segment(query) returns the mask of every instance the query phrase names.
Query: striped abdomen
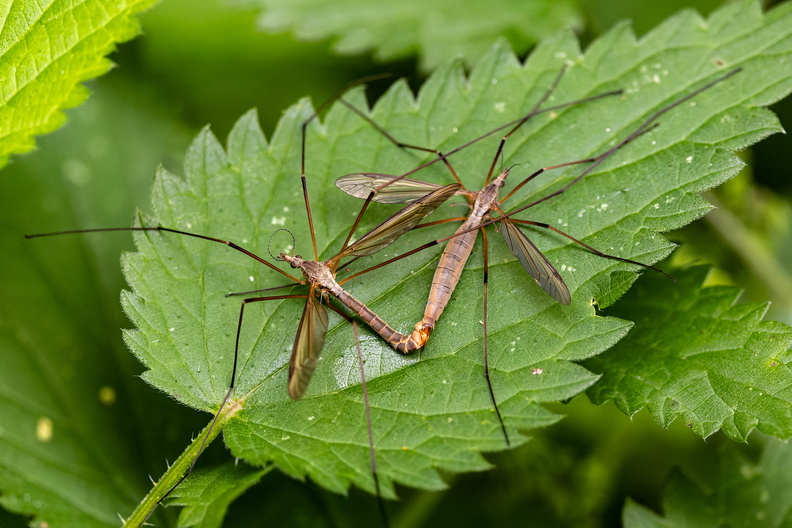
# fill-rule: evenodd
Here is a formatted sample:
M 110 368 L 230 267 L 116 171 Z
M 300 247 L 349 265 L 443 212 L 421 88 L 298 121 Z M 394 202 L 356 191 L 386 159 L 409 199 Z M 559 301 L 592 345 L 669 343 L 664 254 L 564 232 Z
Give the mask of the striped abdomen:
M 428 332 L 424 338 L 418 328 L 421 323 L 416 326 L 416 330 L 409 335 L 405 335 L 398 332 L 388 325 L 384 320 L 374 313 L 371 309 L 341 288 L 330 290 L 343 304 L 353 311 L 370 327 L 388 342 L 393 348 L 402 353 L 409 353 L 422 347 L 428 338 Z

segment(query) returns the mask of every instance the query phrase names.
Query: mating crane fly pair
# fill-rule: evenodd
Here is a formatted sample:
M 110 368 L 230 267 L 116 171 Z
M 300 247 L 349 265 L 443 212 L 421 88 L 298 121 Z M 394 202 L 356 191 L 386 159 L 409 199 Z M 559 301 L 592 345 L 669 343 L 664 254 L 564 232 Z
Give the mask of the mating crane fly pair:
M 338 179 L 335 185 L 349 194 L 365 200 L 339 254 L 326 261 L 319 261 L 306 177 L 306 127 L 318 114 L 314 114 L 302 124 L 301 182 L 315 260 L 282 253 L 276 258 L 303 272 L 304 279 L 298 279 L 265 259 L 231 241 L 163 226 L 106 228 L 25 235 L 29 238 L 67 234 L 114 231 L 156 231 L 181 235 L 223 244 L 256 260 L 293 282 L 270 290 L 301 284 L 309 287 L 307 294 L 296 294 L 247 297 L 241 301 L 230 384 L 225 396 L 207 431 L 204 442 L 234 390 L 241 332 L 246 305 L 255 302 L 293 298 L 307 298 L 297 330 L 289 365 L 288 391 L 293 400 L 302 397 L 316 367 L 328 327 L 327 305 L 353 325 L 367 425 L 372 477 L 384 523 L 387 519 L 380 493 L 364 368 L 355 319 L 331 303 L 328 296 L 334 296 L 399 352 L 408 353 L 423 348 L 455 289 L 479 231 L 482 235 L 484 258 L 483 303 L 483 360 L 485 380 L 506 444 L 509 438 L 489 376 L 487 326 L 488 245 L 485 227 L 496 222 L 506 245 L 533 279 L 554 299 L 566 306 L 572 299 L 562 276 L 518 226 L 525 225 L 552 230 L 599 256 L 645 267 L 664 273 L 656 268 L 629 259 L 603 253 L 549 224 L 513 218 L 516 214 L 563 193 L 623 147 L 654 128 L 660 116 L 739 72 L 739 68 L 731 70 L 665 106 L 647 118 L 629 135 L 599 155 L 542 168 L 529 175 L 501 200 L 498 195 L 511 169 L 505 169 L 493 178 L 507 140 L 531 118 L 540 114 L 621 94 L 620 90 L 602 93 L 588 98 L 543 108 L 563 76 L 564 67 L 544 95 L 526 115 L 491 131 L 446 153 L 433 149 L 399 142 L 364 113 L 339 97 L 339 101 L 359 115 L 398 147 L 433 153 L 435 158 L 404 174 L 361 173 L 349 174 Z M 400 334 L 362 303 L 340 286 L 355 277 L 448 240 L 435 272 L 423 318 L 409 334 Z M 451 220 L 465 220 L 453 235 L 433 240 L 401 255 L 337 281 L 335 277 L 343 259 L 373 255 L 413 228 L 439 224 Z M 500 131 L 506 131 L 494 155 L 482 189 L 477 192 L 465 189 L 450 159 L 454 154 Z M 526 184 L 546 171 L 581 164 L 589 164 L 581 173 L 561 188 L 507 214 L 500 205 Z M 406 206 L 353 243 L 349 242 L 371 200 L 383 203 L 402 203 Z M 450 219 L 419 225 L 423 219 L 454 195 L 465 196 L 471 209 L 467 218 Z M 441 161 L 457 182 L 443 186 L 407 178 L 412 174 Z M 192 471 L 197 457 L 180 481 L 158 500 L 159 504 Z

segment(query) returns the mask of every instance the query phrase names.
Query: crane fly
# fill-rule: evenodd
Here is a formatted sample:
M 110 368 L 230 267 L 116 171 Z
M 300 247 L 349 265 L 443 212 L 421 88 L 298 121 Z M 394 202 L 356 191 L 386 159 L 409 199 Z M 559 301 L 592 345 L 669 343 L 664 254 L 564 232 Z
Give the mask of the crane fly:
M 220 406 L 206 430 L 203 441 L 191 465 L 178 481 L 147 511 L 138 525 L 142 525 L 156 508 L 193 470 L 220 415 L 233 393 L 237 372 L 240 339 L 246 305 L 256 302 L 294 298 L 306 298 L 306 302 L 298 325 L 288 369 L 288 395 L 296 401 L 304 395 L 318 362 L 328 328 L 329 320 L 325 304 L 352 324 L 360 373 L 367 426 L 371 471 L 383 523 L 388 525 L 377 474 L 370 410 L 357 324 L 353 318 L 329 302 L 329 296 L 335 297 L 395 348 L 409 337 L 396 332 L 363 303 L 344 290 L 334 278 L 342 260 L 371 255 L 383 249 L 417 225 L 428 215 L 459 190 L 460 185 L 455 183 L 434 189 L 397 212 L 351 244 L 349 242 L 366 208 L 361 208 L 340 252 L 324 262 L 319 259 L 305 173 L 305 156 L 303 151 L 301 165 L 301 178 L 303 195 L 314 252 L 314 260 L 305 259 L 298 255 L 280 254 L 274 259 L 287 262 L 292 268 L 301 270 L 304 279 L 300 279 L 282 270 L 264 258 L 232 241 L 163 226 L 146 226 L 74 230 L 26 235 L 28 239 L 62 235 L 123 231 L 154 231 L 190 237 L 225 245 L 261 263 L 289 279 L 291 284 L 265 289 L 272 290 L 298 285 L 308 285 L 308 294 L 296 294 L 247 297 L 241 302 L 235 340 L 233 365 L 228 389 Z M 303 149 L 305 144 L 305 131 L 308 124 L 318 114 L 313 114 L 302 126 Z M 145 502 L 133 514 L 130 520 L 143 515 L 140 511 Z M 232 295 L 248 295 L 257 292 L 246 292 Z
M 484 277 L 483 282 L 483 352 L 484 374 L 492 404 L 496 413 L 506 444 L 510 445 L 508 433 L 499 409 L 489 374 L 487 325 L 488 243 L 485 226 L 496 222 L 500 224 L 500 233 L 507 247 L 527 272 L 546 293 L 563 305 L 570 305 L 571 295 L 560 273 L 517 225 L 524 225 L 548 229 L 563 236 L 599 256 L 652 269 L 674 279 L 658 268 L 629 259 L 604 253 L 547 223 L 516 219 L 513 215 L 563 193 L 623 147 L 654 128 L 660 116 L 739 72 L 738 67 L 665 106 L 650 116 L 629 135 L 604 152 L 596 156 L 541 168 L 532 173 L 503 198 L 499 198 L 499 192 L 513 167 L 501 171 L 496 177 L 492 177 L 507 140 L 531 117 L 543 112 L 540 108 L 555 89 L 564 73 L 563 68 L 555 81 L 529 114 L 519 120 L 493 130 L 445 154 L 435 149 L 415 146 L 399 142 L 363 113 L 355 111 L 397 146 L 434 153 L 438 158 L 400 176 L 380 173 L 353 173 L 339 178 L 335 184 L 346 193 L 359 198 L 385 203 L 408 203 L 429 191 L 438 188 L 437 184 L 410 179 L 405 177 L 441 160 L 462 187 L 457 193 L 467 199 L 471 211 L 467 217 L 433 222 L 424 225 L 432 225 L 452 220 L 465 220 L 454 235 L 430 242 L 418 249 L 447 241 L 434 275 L 423 319 L 417 324 L 404 348 L 407 353 L 424 347 L 458 283 L 479 231 L 482 235 Z M 482 139 L 510 127 L 501 140 L 492 161 L 482 189 L 477 192 L 466 189 L 447 157 Z M 591 164 L 576 177 L 563 187 L 507 214 L 500 205 L 530 181 L 546 171 L 586 163 Z M 574 101 L 566 105 L 577 104 L 582 101 Z
M 294 295 L 254 297 L 243 299 L 240 320 L 246 304 L 260 301 L 307 297 L 306 304 L 298 328 L 289 365 L 288 390 L 291 398 L 298 399 L 303 396 L 317 364 L 328 325 L 328 315 L 321 302 L 330 295 L 334 296 L 391 345 L 396 349 L 408 338 L 393 329 L 364 304 L 342 288 L 335 278 L 339 265 L 344 259 L 371 255 L 385 248 L 406 232 L 414 228 L 423 219 L 459 190 L 460 184 L 450 184 L 431 191 L 392 216 L 351 244 L 344 247 L 340 253 L 325 261 L 320 261 L 317 254 L 314 260 L 305 259 L 299 255 L 278 254 L 277 260 L 287 261 L 292 268 L 300 269 L 306 280 L 299 280 L 287 275 L 299 284 L 309 286 L 308 295 Z M 352 319 L 339 311 L 342 316 L 354 323 Z

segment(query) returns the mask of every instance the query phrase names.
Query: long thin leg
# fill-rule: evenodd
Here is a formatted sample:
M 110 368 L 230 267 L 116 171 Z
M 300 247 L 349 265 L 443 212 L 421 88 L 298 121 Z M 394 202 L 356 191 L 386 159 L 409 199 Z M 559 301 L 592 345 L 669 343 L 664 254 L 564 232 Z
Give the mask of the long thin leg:
M 391 134 L 362 111 L 342 98 L 338 100 L 349 109 L 371 125 L 373 128 L 397 147 L 415 150 L 435 154 L 446 166 L 456 181 L 465 189 L 464 185 L 458 175 L 456 171 L 452 166 L 445 155 L 441 151 L 437 149 L 410 144 L 399 141 Z M 389 182 L 375 189 L 375 192 L 379 190 L 391 182 Z
M 565 103 L 550 106 L 507 123 L 493 129 L 480 136 L 461 145 L 444 154 L 444 158 L 448 158 L 457 153 L 497 133 L 514 126 L 523 121 L 538 115 L 551 112 L 575 105 L 583 104 L 611 96 L 621 94 L 623 90 L 614 90 L 585 98 Z M 380 187 L 383 187 L 407 177 L 441 161 L 441 158 L 435 158 L 409 171 L 394 178 Z
M 309 228 L 313 248 L 314 260 L 319 260 L 314 225 L 309 200 L 306 176 L 305 167 L 306 137 L 307 126 L 315 115 L 303 122 L 301 129 L 301 181 Z
M 542 105 L 548 100 L 559 84 L 567 69 L 567 65 L 565 63 L 551 85 L 541 98 L 537 102 L 529 113 L 518 121 L 508 133 L 502 137 L 486 177 L 484 184 L 485 187 L 490 182 L 499 158 L 501 157 L 506 141 L 532 117 L 538 114 Z M 621 90 L 617 91 L 620 95 Z
M 340 285 L 353 278 L 396 261 L 400 260 L 415 253 L 432 246 L 435 243 L 428 243 L 406 253 L 392 258 L 386 261 L 358 272 L 338 282 Z M 455 217 L 417 225 L 412 230 L 428 227 L 435 225 L 456 221 L 462 221 L 466 220 L 466 217 Z M 360 258 L 361 257 L 355 257 L 339 266 L 338 269 L 344 269 Z
M 355 86 L 371 81 L 389 77 L 389 74 L 380 74 L 359 79 L 350 83 L 336 93 L 327 100 L 310 116 L 301 124 L 301 181 L 306 209 L 308 219 L 314 254 L 314 260 L 319 260 L 316 241 L 313 220 L 308 195 L 305 166 L 306 144 L 307 127 L 325 108 L 335 100 L 340 98 L 343 93 Z
M 358 226 L 360 221 L 372 200 L 375 194 L 372 190 L 369 194 L 365 200 L 351 228 L 348 233 L 346 238 L 343 244 L 340 252 L 342 252 L 348 247 L 352 237 Z
M 507 430 L 498 406 L 490 376 L 488 357 L 488 241 L 485 229 L 481 229 L 483 240 L 483 340 L 483 352 L 484 374 L 491 400 L 499 422 L 507 447 L 511 446 Z
M 545 172 L 551 170 L 565 167 L 573 165 L 587 163 L 596 161 L 598 157 L 592 157 L 581 160 L 578 160 L 541 168 L 530 175 L 526 178 L 504 197 L 499 202 L 500 205 L 517 192 L 521 188 L 535 178 Z
M 454 217 L 452 218 L 448 218 L 440 220 L 420 224 L 414 227 L 413 230 L 419 229 L 450 222 L 461 221 L 465 221 L 468 217 Z
M 224 244 L 246 255 L 276 271 L 298 283 L 302 283 L 302 281 L 283 271 L 269 262 L 248 250 L 230 241 L 184 231 L 158 226 L 148 227 L 147 226 L 135 227 L 105 228 L 78 230 L 73 230 L 25 235 L 23 236 L 27 239 L 72 234 L 81 234 L 99 232 L 132 231 L 153 231 L 168 232 L 187 236 Z
M 453 235 L 442 240 L 436 240 L 422 245 L 401 255 L 394 257 L 379 264 L 366 269 L 349 276 L 338 282 L 339 286 L 350 280 L 356 277 L 378 268 L 385 266 L 393 262 L 400 260 L 437 244 L 442 241 L 452 238 L 457 235 Z
M 534 226 L 549 229 L 569 239 L 585 248 L 596 255 L 601 257 L 641 266 L 645 268 L 654 270 L 666 276 L 675 283 L 677 282 L 672 276 L 660 269 L 637 261 L 608 254 L 602 252 L 594 248 L 549 224 L 545 223 L 510 218 L 511 221 L 515 223 Z
M 381 492 L 377 469 L 372 422 L 364 364 L 361 351 L 358 325 L 354 319 L 331 304 L 326 304 L 352 324 L 356 347 L 356 351 L 361 379 L 361 386 L 364 403 L 364 409 L 366 418 L 371 470 L 375 488 L 382 523 L 384 528 L 389 528 L 390 524 L 385 505 Z
M 256 290 L 254 290 L 243 292 L 234 292 L 226 294 L 225 297 L 243 296 L 270 291 L 291 287 L 295 286 L 295 284 L 286 284 L 279 286 L 273 287 Z M 300 283 L 305 285 L 305 282 Z
M 451 167 L 448 158 L 454 154 L 488 137 L 508 128 L 512 128 L 502 140 L 492 164 L 487 179 L 488 183 L 503 147 L 505 140 L 526 122 L 535 116 L 572 106 L 578 105 L 615 95 L 623 94 L 623 90 L 613 90 L 585 98 L 555 105 L 543 109 L 539 108 L 550 96 L 555 89 L 563 74 L 563 70 L 540 100 L 530 112 L 518 119 L 500 126 L 444 154 L 437 150 L 405 144 L 396 140 L 389 134 L 385 135 L 398 146 L 436 153 L 438 157 L 415 168 L 379 186 L 375 191 L 422 170 L 427 167 L 441 161 L 447 165 L 457 180 L 461 183 L 455 172 Z M 380 126 L 374 125 L 376 129 L 381 130 Z M 364 116 L 366 120 L 372 121 Z
M 316 241 L 315 232 L 308 194 L 305 166 L 306 138 L 307 127 L 312 120 L 318 116 L 316 112 L 302 123 L 301 132 L 301 181 L 312 243 L 314 255 L 314 260 L 318 261 L 319 258 Z M 368 207 L 374 194 L 372 191 L 364 202 L 359 213 L 342 246 L 341 251 L 345 250 L 349 243 L 360 221 Z M 332 100 L 332 99 L 323 103 L 322 108 Z
M 434 154 L 438 157 L 429 164 L 441 161 L 445 164 L 457 182 L 465 189 L 464 185 L 457 173 L 448 160 L 448 156 L 498 131 L 511 127 L 511 129 L 502 139 L 486 178 L 485 186 L 490 180 L 495 166 L 507 139 L 524 125 L 531 118 L 543 113 L 613 95 L 621 94 L 622 90 L 611 91 L 591 97 L 558 105 L 542 110 L 541 106 L 548 100 L 557 87 L 568 67 L 564 64 L 551 85 L 533 107 L 531 111 L 519 119 L 503 126 L 446 154 L 437 149 L 406 143 L 397 139 L 362 111 L 340 97 L 340 102 L 368 123 L 378 132 L 396 146 L 400 148 L 406 148 Z M 412 171 L 383 184 L 374 189 L 375 194 L 384 187 L 410 174 L 427 166 L 428 164 L 424 164 Z
M 742 71 L 742 68 L 736 68 L 697 89 L 683 97 L 660 109 L 650 116 L 632 133 L 613 147 L 598 156 L 589 167 L 569 183 L 560 189 L 527 205 L 510 212 L 505 215 L 509 217 L 515 214 L 561 194 L 594 170 L 598 166 L 606 160 L 617 151 L 629 143 L 656 127 L 655 121 L 664 114 L 717 84 Z
M 551 229 L 580 244 L 595 253 L 601 256 L 634 264 L 660 272 L 676 282 L 672 277 L 658 268 L 632 260 L 605 254 L 593 248 L 550 225 L 524 220 L 515 219 L 511 216 L 526 208 L 521 208 L 508 214 L 501 211 L 502 216 L 494 218 L 483 223 L 479 226 L 428 242 L 409 251 L 378 264 L 355 273 L 346 277 L 337 283 L 341 285 L 354 278 L 391 263 L 400 260 L 423 250 L 464 234 L 487 226 L 494 223 L 499 222 L 504 218 L 509 218 L 513 222 Z M 345 264 L 349 265 L 352 261 Z

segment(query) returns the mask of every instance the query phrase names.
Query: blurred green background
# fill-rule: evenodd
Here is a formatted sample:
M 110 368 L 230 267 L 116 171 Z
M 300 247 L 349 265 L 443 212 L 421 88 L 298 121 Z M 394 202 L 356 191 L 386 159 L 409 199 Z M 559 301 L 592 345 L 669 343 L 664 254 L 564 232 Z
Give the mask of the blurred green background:
M 407 77 L 413 87 L 419 87 L 424 75 L 415 56 L 380 65 L 368 55 L 338 56 L 329 41 L 299 42 L 291 34 L 267 35 L 256 29 L 259 11 L 214 1 L 166 0 L 141 16 L 143 33 L 111 56 L 118 67 L 89 85 L 92 94 L 87 102 L 70 111 L 67 126 L 38 140 L 39 150 L 14 158 L 4 174 L 3 207 L 31 195 L 36 202 L 53 204 L 48 216 L 34 210 L 4 227 L 17 233 L 59 229 L 129 225 L 136 208 L 147 209 L 149 187 L 158 164 L 180 174 L 182 154 L 198 130 L 208 123 L 222 142 L 238 116 L 256 106 L 264 131 L 270 135 L 283 110 L 305 96 L 319 104 L 351 80 L 384 71 Z M 728 443 L 719 433 L 705 443 L 680 424 L 661 431 L 644 412 L 630 420 L 609 404 L 593 414 L 584 396 L 552 409 L 569 417 L 519 449 L 489 457 L 496 469 L 485 473 L 449 477 L 450 490 L 438 493 L 401 490 L 402 502 L 388 505 L 397 526 L 525 526 L 530 515 L 530 526 L 617 526 L 626 496 L 659 510 L 664 486 L 673 467 L 705 475 L 715 463 L 713 444 Z M 675 263 L 713 263 L 717 269 L 710 280 L 744 287 L 746 300 L 773 301 L 769 318 L 792 323 L 792 178 L 792 140 L 779 134 L 743 153 L 748 168 L 737 178 L 708 197 L 722 210 L 668 237 L 683 244 L 673 257 Z M 139 452 L 125 455 L 156 477 L 164 470 L 164 457 L 175 460 L 190 435 L 206 423 L 206 416 L 184 408 L 131 375 L 143 370 L 126 352 L 118 329 L 129 326 L 116 301 L 124 283 L 118 265 L 120 251 L 133 249 L 130 236 L 88 241 L 93 255 L 72 264 L 88 275 L 99 274 L 105 287 L 95 298 L 83 296 L 79 280 L 57 286 L 70 307 L 83 314 L 86 335 L 103 344 L 124 368 L 117 384 L 158 410 Z M 280 526 L 367 526 L 376 516 L 374 499 L 355 490 L 348 500 L 273 472 L 232 506 L 225 526 L 260 526 L 275 518 Z M 584 45 L 620 20 L 630 18 L 640 35 L 680 8 L 693 7 L 705 15 L 721 4 L 715 0 L 652 2 L 624 0 L 579 0 L 584 22 L 581 36 Z M 792 123 L 792 101 L 788 98 L 772 108 L 787 127 Z M 201 462 L 206 468 L 228 456 L 218 442 Z M 1 512 L 0 526 L 26 526 L 23 518 Z M 36 251 L 56 256 L 65 242 L 56 242 Z M 53 282 L 70 275 L 66 269 L 51 274 Z M 382 82 L 368 90 L 373 98 L 386 86 Z M 755 455 L 758 441 L 745 449 Z

